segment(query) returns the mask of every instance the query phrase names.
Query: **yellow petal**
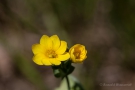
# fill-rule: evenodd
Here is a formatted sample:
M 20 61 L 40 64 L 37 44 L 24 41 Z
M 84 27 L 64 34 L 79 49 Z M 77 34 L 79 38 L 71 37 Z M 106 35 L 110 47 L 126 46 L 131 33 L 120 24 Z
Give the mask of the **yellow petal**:
M 80 57 L 84 57 L 85 59 L 87 52 L 87 50 L 83 50 L 85 51 L 81 53 Z
M 73 53 L 74 53 L 74 49 L 73 49 L 71 50 L 70 51 L 70 58 L 71 58 L 73 62 L 75 62 L 75 58 L 76 59 Z
M 72 47 L 77 48 L 78 48 L 82 45 L 80 44 L 76 44 Z
M 52 49 L 52 41 L 47 35 L 43 35 L 40 40 L 40 44 L 44 46 L 45 46 L 46 49 Z
M 69 53 L 65 52 L 67 53 L 65 53 L 62 55 L 58 55 L 58 58 L 56 58 L 57 60 L 64 61 L 69 59 L 70 57 Z
M 87 57 L 86 55 L 83 59 L 82 57 L 82 61 L 84 61 Z
M 83 59 L 75 59 L 75 61 L 73 62 L 78 63 L 82 63 Z
M 52 41 L 53 45 L 53 49 L 56 50 L 60 47 L 60 41 L 58 36 L 56 35 L 51 36 L 50 38 Z
M 41 65 L 43 65 L 42 61 L 43 57 L 39 54 L 37 54 L 33 56 L 33 60 L 36 64 Z
M 65 41 L 61 41 L 59 49 L 55 52 L 58 54 L 62 54 L 65 53 L 65 52 L 67 48 L 67 43 Z
M 34 54 L 43 53 L 44 53 L 44 47 L 42 45 L 38 44 L 34 44 L 33 46 L 32 44 L 32 51 Z
M 46 58 L 46 56 L 42 61 L 43 65 L 52 65 L 49 59 L 50 58 Z
M 33 58 L 33 60 L 36 64 L 41 65 L 51 65 L 51 64 L 47 58 L 46 58 L 44 54 L 36 54 Z
M 79 47 L 82 49 L 80 49 L 82 53 L 86 53 L 86 51 L 85 46 Z
M 74 52 L 74 47 L 71 47 L 69 50 L 69 52 L 70 54 Z
M 47 42 L 49 38 L 47 35 L 43 35 L 40 40 L 40 44 L 42 45 L 46 45 Z
M 53 44 L 51 39 L 49 38 L 47 43 L 47 47 L 46 45 L 47 49 L 52 49 L 53 48 L 52 45 Z
M 53 59 L 48 60 L 50 61 L 52 65 L 60 65 L 61 63 L 59 60 Z

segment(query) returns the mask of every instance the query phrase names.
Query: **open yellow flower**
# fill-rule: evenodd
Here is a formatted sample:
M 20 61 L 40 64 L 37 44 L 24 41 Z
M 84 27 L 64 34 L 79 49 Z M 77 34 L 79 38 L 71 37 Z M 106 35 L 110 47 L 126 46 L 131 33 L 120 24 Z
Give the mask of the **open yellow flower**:
M 62 60 L 63 61 L 64 61 L 70 58 L 70 56 L 68 52 L 65 52 L 67 48 L 67 43 L 64 41 L 60 41 L 58 36 L 56 35 L 54 35 L 50 37 L 46 36 L 48 35 L 43 35 L 40 40 L 40 42 L 41 43 L 32 45 L 32 50 L 34 54 L 33 59 L 34 62 L 39 65 L 60 65 Z
M 77 45 L 72 46 L 69 51 L 70 55 L 70 60 L 71 58 L 72 62 L 76 63 L 80 63 L 86 59 L 87 58 L 86 53 L 87 55 L 87 50 L 86 50 L 84 45 L 79 44 L 75 44 Z

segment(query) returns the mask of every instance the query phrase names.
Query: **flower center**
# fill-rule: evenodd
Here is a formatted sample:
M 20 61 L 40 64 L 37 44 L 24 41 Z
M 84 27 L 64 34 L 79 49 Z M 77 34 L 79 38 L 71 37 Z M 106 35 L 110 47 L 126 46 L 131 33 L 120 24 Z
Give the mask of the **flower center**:
M 48 50 L 46 53 L 47 57 L 52 58 L 56 58 L 57 56 L 57 55 L 54 50 Z
M 76 59 L 80 59 L 80 51 L 76 52 L 73 53 L 76 58 Z

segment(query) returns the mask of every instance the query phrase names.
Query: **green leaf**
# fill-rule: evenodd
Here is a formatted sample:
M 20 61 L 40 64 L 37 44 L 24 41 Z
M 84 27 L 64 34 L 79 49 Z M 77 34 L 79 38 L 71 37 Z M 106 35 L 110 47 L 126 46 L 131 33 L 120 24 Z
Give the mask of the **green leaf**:
M 72 60 L 67 60 L 66 62 L 65 60 L 63 66 L 64 64 L 64 68 L 66 68 L 70 67 L 72 62 L 70 61 Z
M 75 67 L 74 66 L 70 66 L 67 70 L 67 74 L 70 74 L 74 71 Z
M 59 78 L 60 77 L 64 78 L 65 76 L 71 74 L 74 70 L 76 68 L 71 65 L 72 64 L 71 60 L 66 60 L 68 61 L 64 61 L 60 64 L 62 65 L 57 66 L 53 65 L 52 67 L 54 74 L 55 77 Z
M 60 69 L 53 69 L 54 76 L 58 78 L 61 77 L 61 73 Z

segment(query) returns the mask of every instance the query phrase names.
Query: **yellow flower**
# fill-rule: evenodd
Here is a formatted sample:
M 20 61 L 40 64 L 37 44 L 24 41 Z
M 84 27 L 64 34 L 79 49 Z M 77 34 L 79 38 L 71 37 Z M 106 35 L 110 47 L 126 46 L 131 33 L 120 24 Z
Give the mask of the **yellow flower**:
M 71 58 L 72 62 L 76 63 L 80 63 L 86 59 L 87 58 L 86 53 L 87 55 L 87 50 L 86 50 L 84 45 L 79 44 L 75 44 L 77 45 L 72 46 L 69 51 L 70 55 L 70 60 Z
M 34 54 L 33 59 L 34 62 L 39 65 L 60 65 L 62 60 L 63 61 L 64 61 L 70 58 L 70 56 L 68 52 L 65 52 L 67 48 L 67 43 L 64 41 L 60 41 L 58 36 L 56 35 L 54 35 L 50 37 L 46 36 L 48 35 L 43 35 L 40 40 L 40 42 L 41 43 L 32 45 L 32 50 Z

